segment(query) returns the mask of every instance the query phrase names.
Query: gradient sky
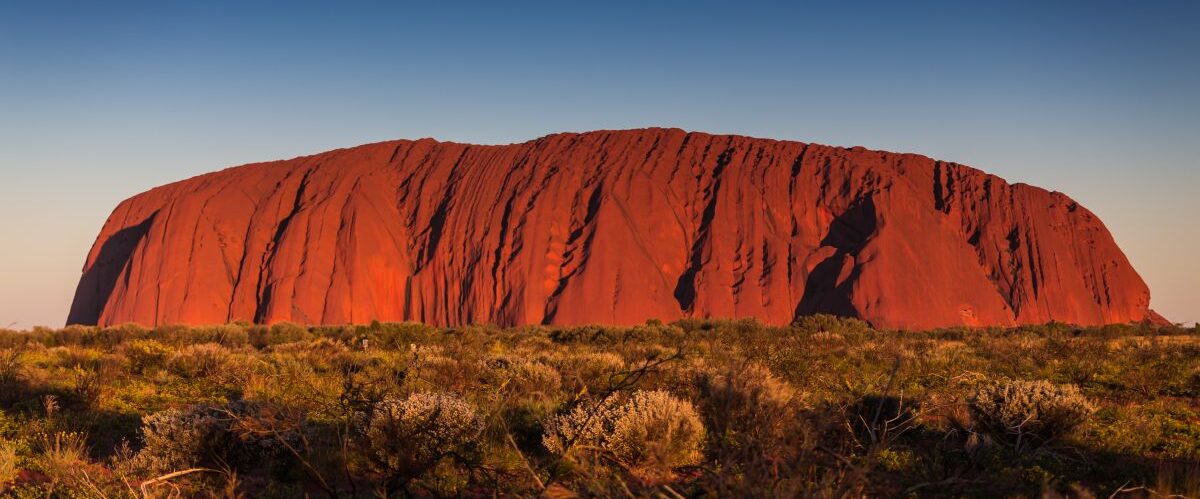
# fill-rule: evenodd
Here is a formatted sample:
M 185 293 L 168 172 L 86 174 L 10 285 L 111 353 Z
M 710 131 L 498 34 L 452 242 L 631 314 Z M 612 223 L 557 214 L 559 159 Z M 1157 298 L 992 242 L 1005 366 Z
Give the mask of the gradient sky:
M 1178 323 L 1200 320 L 1200 151 L 1200 2 L 1008 2 L 990 7 L 971 2 L 852 1 L 823 3 L 593 2 L 327 2 L 0 2 L 0 326 L 62 325 L 88 249 L 117 202 L 154 186 L 232 165 L 290 157 L 386 139 L 426 137 L 480 143 L 515 143 L 553 132 L 658 126 L 912 152 L 974 166 L 1009 179 L 1065 192 L 1101 216 L 1152 290 L 1152 306 Z

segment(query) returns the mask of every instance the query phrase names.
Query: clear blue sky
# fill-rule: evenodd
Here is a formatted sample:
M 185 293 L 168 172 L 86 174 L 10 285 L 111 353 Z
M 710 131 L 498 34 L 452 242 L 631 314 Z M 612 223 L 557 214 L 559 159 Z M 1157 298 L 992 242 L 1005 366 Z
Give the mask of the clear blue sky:
M 1176 322 L 1200 320 L 1200 200 L 1200 2 L 1011 2 L 985 7 L 976 2 L 700 2 L 378 2 L 11 2 L 0 0 L 0 325 L 62 324 L 88 248 L 111 209 L 122 199 L 157 185 L 239 163 L 284 158 L 385 139 L 426 137 L 484 143 L 518 142 L 553 132 L 656 125 L 920 153 L 975 166 L 1004 177 L 1066 192 L 1100 215 L 1152 288 L 1153 306 Z

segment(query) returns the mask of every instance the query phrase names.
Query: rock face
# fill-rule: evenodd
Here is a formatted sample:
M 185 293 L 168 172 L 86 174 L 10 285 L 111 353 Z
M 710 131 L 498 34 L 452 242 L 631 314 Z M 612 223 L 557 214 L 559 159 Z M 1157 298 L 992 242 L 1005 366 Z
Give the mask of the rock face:
M 329 324 L 414 320 L 437 324 L 628 324 L 686 317 L 757 318 L 766 323 L 788 323 L 798 315 L 822 312 L 862 318 L 879 327 L 914 328 L 1065 322 L 1086 325 L 1153 320 L 1147 288 L 1098 218 L 1063 194 L 1006 181 L 965 166 L 914 155 L 665 129 L 556 134 L 522 144 L 484 146 L 421 140 L 377 143 L 289 160 L 240 166 L 157 188 L 122 202 L 109 218 L 86 261 L 68 323 L 206 324 L 239 321 Z

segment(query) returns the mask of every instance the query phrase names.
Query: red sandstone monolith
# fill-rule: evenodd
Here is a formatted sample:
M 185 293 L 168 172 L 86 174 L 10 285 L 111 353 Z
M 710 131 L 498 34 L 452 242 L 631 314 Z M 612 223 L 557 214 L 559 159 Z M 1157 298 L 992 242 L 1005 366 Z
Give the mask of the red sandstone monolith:
M 421 140 L 377 143 L 288 160 L 241 166 L 160 187 L 122 202 L 109 218 L 87 259 L 68 323 L 210 324 L 238 321 L 332 324 L 411 320 L 437 324 L 634 324 L 650 319 L 753 317 L 770 324 L 788 323 L 801 314 L 822 313 L 859 317 L 879 327 L 1002 326 L 1056 321 L 1086 325 L 1150 320 L 1149 291 L 1098 218 L 1063 194 L 1006 181 L 968 167 L 915 155 L 663 129 L 557 134 L 521 144 L 484 146 Z

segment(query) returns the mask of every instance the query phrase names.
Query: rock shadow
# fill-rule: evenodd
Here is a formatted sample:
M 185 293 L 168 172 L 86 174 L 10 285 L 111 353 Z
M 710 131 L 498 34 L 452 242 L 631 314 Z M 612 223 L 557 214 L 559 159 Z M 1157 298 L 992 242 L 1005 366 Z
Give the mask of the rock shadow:
M 128 279 L 127 267 L 132 254 L 149 230 L 157 214 L 157 211 L 140 223 L 117 231 L 103 245 L 93 264 L 84 274 L 79 282 L 66 324 L 96 325 L 102 311 L 113 291 L 118 280 L 123 276 Z
M 852 285 L 858 272 L 857 265 L 852 271 L 851 275 L 844 279 L 840 279 L 844 266 L 851 257 L 856 257 L 876 231 L 878 223 L 874 201 L 867 197 L 833 220 L 828 233 L 822 241 L 821 247 L 831 247 L 836 250 L 833 255 L 817 264 L 810 273 L 806 282 L 803 296 L 796 308 L 794 317 L 816 314 L 827 314 L 844 317 L 859 317 L 858 311 L 851 299 Z

